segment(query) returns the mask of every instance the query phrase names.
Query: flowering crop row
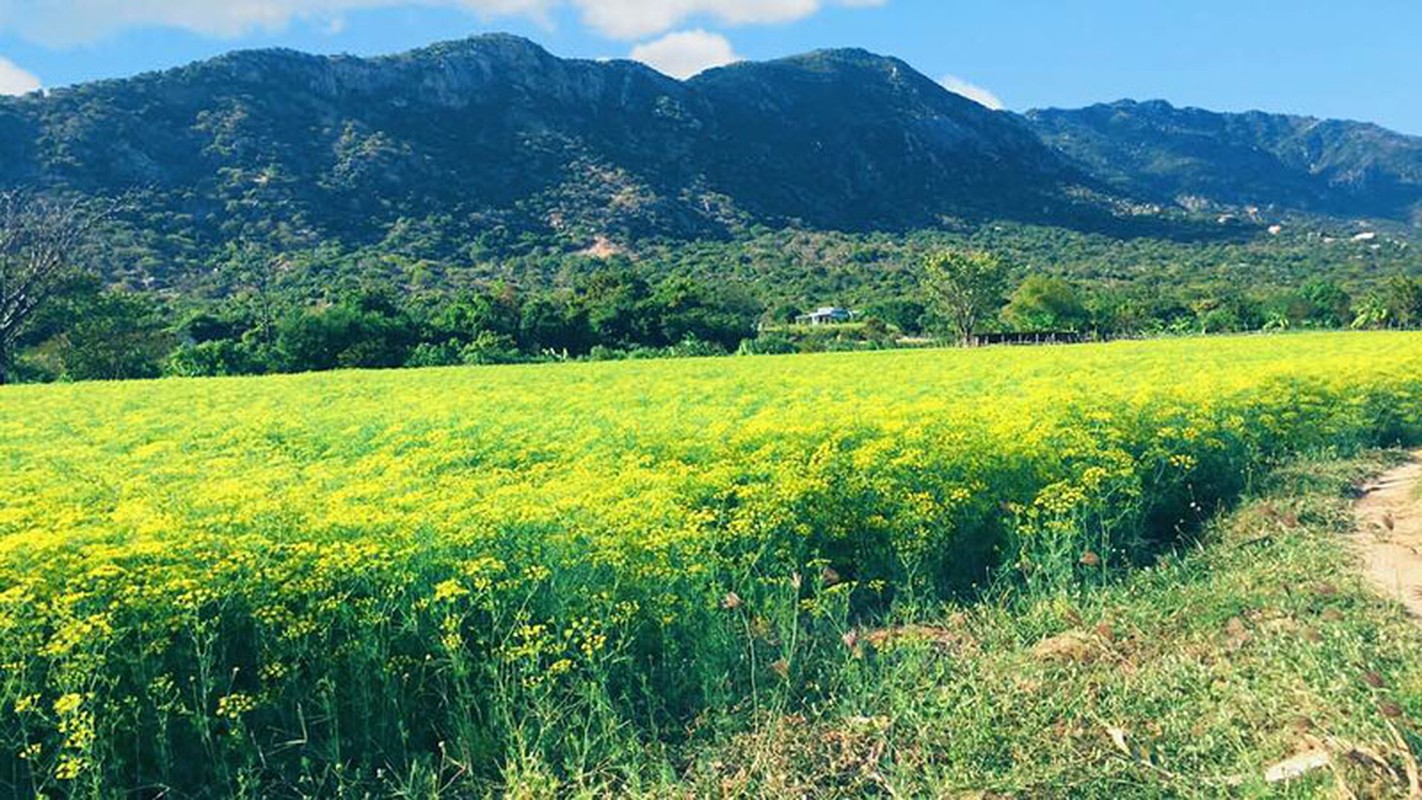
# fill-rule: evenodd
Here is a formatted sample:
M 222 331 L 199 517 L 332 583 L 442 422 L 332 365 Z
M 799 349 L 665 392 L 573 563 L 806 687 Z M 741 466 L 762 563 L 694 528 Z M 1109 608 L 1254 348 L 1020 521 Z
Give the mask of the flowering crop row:
M 1171 544 L 1272 460 L 1300 451 L 1417 439 L 1422 432 L 1422 337 L 1405 334 L 1337 334 L 1112 344 L 1083 347 L 563 365 L 7 388 L 0 397 L 0 791 L 99 794 L 137 787 L 207 788 L 223 795 L 252 784 L 298 786 L 345 770 L 361 782 L 424 765 L 437 774 L 494 777 L 514 749 L 533 748 L 559 760 L 558 709 L 595 709 L 647 731 L 780 680 L 814 686 L 814 664 L 836 618 L 871 613 L 898 598 L 967 595 L 990 580 L 1031 591 L 1095 580 Z

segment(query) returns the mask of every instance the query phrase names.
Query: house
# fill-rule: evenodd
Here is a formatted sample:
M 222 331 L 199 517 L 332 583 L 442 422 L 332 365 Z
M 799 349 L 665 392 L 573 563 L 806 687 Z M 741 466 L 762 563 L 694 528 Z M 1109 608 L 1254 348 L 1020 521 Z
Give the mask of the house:
M 852 319 L 852 312 L 847 309 L 836 307 L 828 306 L 819 308 L 813 312 L 796 317 L 796 324 L 819 325 L 824 325 L 846 323 Z

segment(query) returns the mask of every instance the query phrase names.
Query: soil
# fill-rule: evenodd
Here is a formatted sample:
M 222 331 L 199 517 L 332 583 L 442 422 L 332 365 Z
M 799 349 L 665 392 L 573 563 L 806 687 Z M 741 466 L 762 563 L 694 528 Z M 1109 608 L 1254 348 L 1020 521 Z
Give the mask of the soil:
M 1387 473 L 1365 489 L 1366 495 L 1355 505 L 1358 522 L 1357 545 L 1361 553 L 1366 575 L 1380 593 L 1403 604 L 1418 623 L 1422 625 L 1422 499 L 1419 495 L 1419 484 L 1422 480 L 1422 451 L 1418 451 L 1410 462 Z

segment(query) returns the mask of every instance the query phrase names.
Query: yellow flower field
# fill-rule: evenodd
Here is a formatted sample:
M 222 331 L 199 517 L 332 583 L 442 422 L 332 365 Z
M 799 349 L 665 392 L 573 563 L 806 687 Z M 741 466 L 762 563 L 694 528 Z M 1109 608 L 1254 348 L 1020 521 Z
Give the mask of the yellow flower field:
M 0 388 L 0 789 L 100 794 L 130 787 L 238 787 L 257 780 L 298 786 L 312 763 L 371 773 L 429 763 L 435 772 L 492 773 L 513 748 L 552 746 L 526 737 L 528 709 L 571 702 L 592 685 L 604 702 L 640 720 L 680 720 L 754 690 L 760 669 L 811 681 L 812 637 L 848 614 L 871 614 L 899 597 L 963 597 L 984 586 L 1057 589 L 1100 579 L 1174 544 L 1272 461 L 1300 451 L 1389 443 L 1422 438 L 1422 335 L 1375 333 L 1182 340 L 1067 347 L 580 364 Z

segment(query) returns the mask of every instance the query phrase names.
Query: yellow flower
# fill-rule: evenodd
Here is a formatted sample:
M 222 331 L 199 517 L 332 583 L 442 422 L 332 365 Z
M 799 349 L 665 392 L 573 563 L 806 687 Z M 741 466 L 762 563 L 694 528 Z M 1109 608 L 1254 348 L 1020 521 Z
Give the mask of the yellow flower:
M 76 713 L 84 702 L 84 697 L 76 693 L 69 693 L 61 696 L 54 702 L 53 707 L 54 712 L 61 717 L 70 716 Z
M 216 711 L 217 716 L 235 721 L 245 714 L 255 710 L 257 704 L 254 698 L 244 693 L 232 693 L 218 699 Z
M 452 579 L 440 583 L 435 588 L 434 599 L 438 602 L 450 601 L 470 594 L 469 590 L 457 581 Z
M 55 779 L 62 781 L 70 781 L 79 777 L 87 769 L 88 763 L 83 757 L 73 754 L 63 754 L 55 770 Z

